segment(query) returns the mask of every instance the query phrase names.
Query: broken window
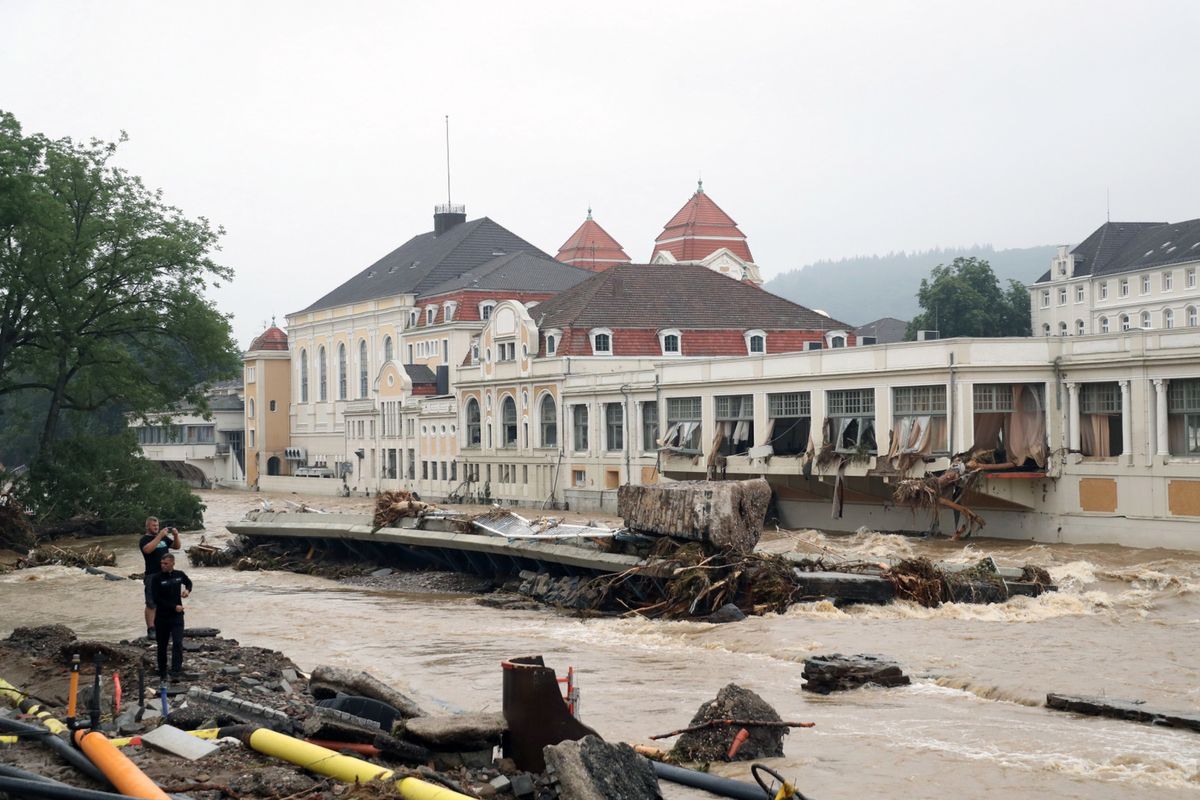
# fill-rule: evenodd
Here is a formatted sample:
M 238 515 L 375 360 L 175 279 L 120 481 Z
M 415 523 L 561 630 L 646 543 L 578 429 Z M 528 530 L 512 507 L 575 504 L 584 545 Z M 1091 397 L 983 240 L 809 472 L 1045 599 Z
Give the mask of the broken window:
M 605 418 L 606 430 L 605 449 L 609 451 L 618 451 L 624 448 L 623 415 L 624 408 L 618 403 L 610 403 L 605 405 Z
M 948 448 L 948 431 L 946 409 L 946 387 L 938 385 L 898 387 L 893 389 L 893 427 L 889 454 L 893 456 L 929 456 L 937 452 L 946 452 Z
M 642 449 L 645 453 L 657 449 L 659 428 L 658 423 L 658 406 L 656 402 L 643 402 L 641 406 L 642 422 Z
M 702 402 L 700 397 L 667 398 L 667 430 L 661 447 L 697 453 L 701 451 Z
M 827 393 L 827 416 L 830 421 L 834 447 L 839 452 L 875 453 L 877 449 L 875 426 L 874 389 L 856 389 L 854 390 L 832 390 Z
M 716 396 L 715 401 L 715 410 L 716 430 L 713 449 L 721 455 L 741 455 L 746 453 L 753 443 L 754 432 L 753 421 L 753 395 L 734 395 L 732 396 Z
M 991 450 L 993 457 L 990 463 L 1000 464 L 1009 463 L 1017 467 L 1033 465 L 1041 467 L 1046 464 L 1048 449 L 1046 444 L 1044 384 L 978 384 L 973 387 L 974 441 L 971 451 L 977 455 Z
M 1105 383 L 1087 383 L 1080 386 L 1080 432 L 1081 452 L 1084 456 L 1099 457 L 1108 457 L 1121 455 L 1123 451 L 1121 390 L 1117 382 Z
M 502 432 L 501 447 L 508 448 L 517 447 L 517 417 L 515 401 L 511 396 L 506 396 L 502 403 Z
M 1195 456 L 1200 455 L 1200 379 L 1171 380 L 1168 387 L 1168 441 L 1170 454 L 1175 455 Z
M 588 409 L 586 405 L 581 404 L 573 406 L 573 419 L 574 451 L 586 451 L 588 448 Z
M 807 451 L 810 437 L 811 421 L 811 405 L 809 392 L 794 392 L 792 393 L 772 393 L 767 395 L 767 405 L 768 419 L 765 434 L 766 443 L 771 446 L 775 455 L 799 455 Z

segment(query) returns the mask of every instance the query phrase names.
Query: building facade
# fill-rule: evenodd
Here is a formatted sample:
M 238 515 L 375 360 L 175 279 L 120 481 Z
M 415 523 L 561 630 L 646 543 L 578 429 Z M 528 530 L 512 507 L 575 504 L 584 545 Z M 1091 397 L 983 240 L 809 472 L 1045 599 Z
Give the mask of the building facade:
M 241 379 L 216 384 L 207 394 L 207 414 L 189 404 L 176 409 L 172 413 L 143 420 L 130 420 L 129 424 L 144 456 L 193 486 L 204 488 L 221 485 L 245 486 L 244 416 L 243 387 Z

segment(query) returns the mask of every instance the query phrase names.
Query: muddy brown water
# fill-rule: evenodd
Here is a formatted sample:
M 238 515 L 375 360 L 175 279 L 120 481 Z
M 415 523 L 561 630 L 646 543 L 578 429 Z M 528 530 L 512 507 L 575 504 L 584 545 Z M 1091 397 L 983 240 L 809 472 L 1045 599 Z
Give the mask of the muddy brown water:
M 731 680 L 757 691 L 787 719 L 814 720 L 815 729 L 794 731 L 785 742 L 786 757 L 770 762 L 811 797 L 1018 797 L 1103 798 L 1200 796 L 1200 734 L 1117 721 L 1078 717 L 1040 708 L 1046 691 L 1107 695 L 1176 710 L 1200 711 L 1200 554 L 1100 546 L 1056 546 L 989 540 L 960 543 L 917 540 L 873 533 L 834 537 L 814 532 L 783 531 L 766 536 L 766 546 L 858 559 L 919 555 L 965 561 L 990 555 L 1006 566 L 1033 562 L 1047 568 L 1062 589 L 1037 599 L 1018 598 L 1002 606 L 948 605 L 931 610 L 907 604 L 839 610 L 824 601 L 730 625 L 621 619 L 578 620 L 546 611 L 501 611 L 477 605 L 471 597 L 380 592 L 287 573 L 254 573 L 182 565 L 197 583 L 188 611 L 189 626 L 214 626 L 243 643 L 280 649 L 306 669 L 323 663 L 368 670 L 436 707 L 500 710 L 501 659 L 538 652 L 561 673 L 573 664 L 581 682 L 583 719 L 607 738 L 646 743 L 648 736 L 685 726 L 698 705 Z M 109 582 L 72 568 L 46 567 L 0 575 L 0 637 L 17 625 L 63 623 L 85 636 L 120 639 L 142 633 L 140 581 Z M 810 655 L 830 652 L 883 654 L 898 659 L 915 681 L 911 687 L 818 697 L 801 691 L 803 660 Z M 210 543 L 228 539 L 224 525 L 258 505 L 260 495 L 204 491 Z M 141 571 L 135 534 L 99 541 L 117 550 L 119 574 Z M 297 498 L 330 509 L 367 509 L 366 499 Z M 716 765 L 721 774 L 748 779 L 748 764 Z M 668 798 L 708 796 L 664 784 Z M 201 537 L 189 533 L 185 548 Z

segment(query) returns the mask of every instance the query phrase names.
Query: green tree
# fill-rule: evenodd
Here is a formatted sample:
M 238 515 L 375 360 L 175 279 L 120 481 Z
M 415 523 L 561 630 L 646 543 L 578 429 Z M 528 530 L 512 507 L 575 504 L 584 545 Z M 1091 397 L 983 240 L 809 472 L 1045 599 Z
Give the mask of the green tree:
M 47 458 L 60 436 L 63 415 L 70 412 L 95 413 L 114 408 L 142 416 L 185 399 L 204 408 L 203 391 L 211 381 L 236 374 L 238 359 L 228 320 L 203 295 L 210 284 L 233 277 L 230 270 L 211 259 L 221 233 L 203 219 L 190 219 L 112 161 L 118 145 L 97 140 L 84 143 L 24 134 L 13 115 L 0 112 L 0 396 L 17 392 L 41 393 L 43 413 L 38 434 L 38 458 Z
M 994 337 L 1030 335 L 1031 316 L 1028 292 L 1019 281 L 1010 280 L 1007 291 L 1002 289 L 988 262 L 975 257 L 958 257 L 949 265 L 941 264 L 935 267 L 928 278 L 922 280 L 916 297 L 922 310 L 909 324 L 905 338 L 914 341 L 918 330 L 938 330 L 942 338 L 963 336 Z

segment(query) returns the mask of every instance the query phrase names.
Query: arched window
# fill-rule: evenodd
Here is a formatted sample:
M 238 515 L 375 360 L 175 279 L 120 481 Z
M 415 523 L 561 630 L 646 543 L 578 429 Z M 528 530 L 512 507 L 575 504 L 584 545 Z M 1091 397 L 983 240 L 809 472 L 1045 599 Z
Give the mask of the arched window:
M 556 338 L 553 334 L 546 337 L 546 351 L 547 355 L 554 355 L 556 352 Z
M 368 395 L 368 354 L 367 345 L 365 340 L 360 340 L 359 355 L 359 394 L 360 398 L 366 398 Z
M 309 377 L 307 351 L 302 348 L 300 352 L 300 403 L 309 403 Z
M 588 409 L 586 405 L 580 404 L 574 406 L 572 411 L 573 431 L 573 449 L 580 452 L 588 450 Z
M 1080 319 L 1076 321 L 1076 335 L 1084 335 L 1085 329 L 1084 320 Z
M 1044 323 L 1042 327 L 1044 336 L 1050 336 L 1051 332 L 1049 323 Z
M 252 420 L 255 416 L 255 402 L 253 398 L 251 398 L 247 401 L 248 415 Z
M 1068 329 L 1066 321 L 1060 321 L 1059 326 L 1059 337 L 1065 337 L 1068 333 Z
M 831 338 L 831 348 L 844 348 L 846 344 L 846 337 L 838 335 Z
M 482 321 L 486 321 L 490 320 L 496 301 L 492 300 L 485 300 L 478 305 L 480 318 Z
M 539 412 L 541 436 L 540 442 L 542 447 L 557 447 L 557 428 L 556 405 L 552 397 L 546 393 L 539 404 Z
M 605 447 L 607 451 L 618 451 L 624 448 L 623 421 L 623 406 L 619 403 L 608 403 L 605 408 L 605 426 L 606 430 Z
M 1174 327 L 1174 323 L 1173 310 L 1168 308 L 1163 310 L 1163 328 L 1170 329 Z
M 1187 326 L 1191 327 L 1195 327 L 1200 321 L 1198 318 L 1198 310 L 1196 306 L 1188 306 L 1186 312 Z
M 611 330 L 605 329 L 593 329 L 590 333 L 593 355 L 613 355 L 613 346 Z
M 466 447 L 479 447 L 481 442 L 480 409 L 478 401 L 472 398 L 467 401 L 465 426 L 466 434 Z
M 1147 329 L 1151 328 L 1151 315 L 1149 311 L 1142 311 L 1140 315 L 1140 328 Z
M 660 344 L 660 348 L 663 355 L 681 355 L 681 332 L 676 329 L 667 329 L 659 332 Z
M 326 350 L 323 345 L 319 348 L 318 355 L 318 397 L 319 401 L 327 401 L 328 397 L 327 384 L 327 365 Z
M 1100 331 L 1103 333 L 1109 333 L 1109 321 L 1107 317 L 1101 317 L 1099 321 L 1100 327 Z
M 345 400 L 347 396 L 347 357 L 345 343 L 339 343 L 337 352 L 338 356 L 338 370 L 337 374 L 338 384 L 338 389 L 337 400 Z
M 392 361 L 394 353 L 393 348 L 393 341 L 391 335 L 384 338 L 384 362 Z
M 1123 331 L 1128 331 L 1130 328 L 1130 320 L 1128 314 L 1121 314 L 1120 317 L 1120 329 Z
M 510 396 L 506 396 L 503 401 L 501 409 L 502 417 L 502 432 L 501 447 L 510 448 L 517 446 L 517 416 L 515 400 Z

